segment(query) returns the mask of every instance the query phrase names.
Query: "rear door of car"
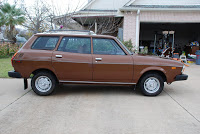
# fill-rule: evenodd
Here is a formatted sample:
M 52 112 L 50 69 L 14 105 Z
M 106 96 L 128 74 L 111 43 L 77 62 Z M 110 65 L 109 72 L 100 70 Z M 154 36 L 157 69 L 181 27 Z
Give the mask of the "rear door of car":
M 53 52 L 52 59 L 52 64 L 56 72 L 56 74 L 58 78 L 61 82 L 80 81 L 91 81 L 92 79 L 92 65 L 91 46 L 91 38 L 89 37 L 76 37 L 66 36 L 62 38 L 58 47 L 56 51 Z
M 19 72 L 24 76 L 29 77 L 32 72 L 38 69 L 47 69 L 52 70 L 52 63 L 51 58 L 53 51 L 55 48 L 58 42 L 60 37 L 59 36 L 49 35 L 45 35 L 41 36 L 39 35 L 35 35 L 29 40 L 28 44 L 25 45 L 20 51 L 20 52 L 21 53 L 19 57 L 23 59 L 19 59 L 22 60 L 23 64 L 19 64 L 15 69 Z
M 117 40 L 106 38 L 94 38 L 92 39 L 93 49 L 93 55 L 92 53 L 93 61 L 93 81 L 100 82 L 120 82 L 128 83 L 132 82 L 133 76 L 133 61 L 132 56 L 127 53 L 122 48 L 116 41 Z

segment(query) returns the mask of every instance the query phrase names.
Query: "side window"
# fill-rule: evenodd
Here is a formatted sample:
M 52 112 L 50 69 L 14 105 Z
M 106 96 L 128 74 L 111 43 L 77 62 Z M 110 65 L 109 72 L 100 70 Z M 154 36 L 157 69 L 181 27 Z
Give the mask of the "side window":
M 112 55 L 125 55 L 124 51 L 123 51 L 115 41 L 111 39 L 103 39 L 93 38 L 93 53 L 96 54 Z
M 59 37 L 48 37 L 42 36 L 44 37 L 38 37 L 34 43 L 33 44 L 31 48 L 34 49 L 49 50 L 53 50 L 55 47 L 59 39 Z
M 63 37 L 63 38 L 58 48 L 58 51 L 62 51 L 67 52 L 75 53 L 90 54 L 91 52 L 91 40 L 90 38 L 78 37 Z

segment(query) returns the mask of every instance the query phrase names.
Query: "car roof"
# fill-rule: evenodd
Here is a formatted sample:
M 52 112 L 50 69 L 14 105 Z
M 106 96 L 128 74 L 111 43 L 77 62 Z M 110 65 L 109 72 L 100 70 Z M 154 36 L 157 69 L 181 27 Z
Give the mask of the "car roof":
M 38 33 L 34 35 L 37 36 L 69 36 L 84 37 L 90 37 L 105 38 L 116 38 L 114 36 L 106 35 L 100 35 L 92 34 L 90 35 L 86 34 L 82 34 L 74 33 L 76 34 L 66 33 Z

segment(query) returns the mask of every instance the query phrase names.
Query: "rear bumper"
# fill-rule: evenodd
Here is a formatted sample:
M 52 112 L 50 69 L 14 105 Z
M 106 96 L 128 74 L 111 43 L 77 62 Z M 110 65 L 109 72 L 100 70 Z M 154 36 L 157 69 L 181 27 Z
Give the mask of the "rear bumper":
M 22 78 L 21 74 L 19 72 L 15 72 L 13 69 L 13 71 L 9 71 L 8 74 L 9 77 L 16 78 Z M 24 78 L 24 90 L 28 88 L 28 85 L 27 78 Z
M 9 77 L 16 78 L 22 78 L 21 74 L 19 72 L 15 72 L 13 69 L 13 71 L 9 71 L 8 74 Z
M 182 75 L 178 75 L 175 77 L 175 81 L 179 81 L 186 80 L 188 79 L 188 75 L 184 74 L 180 74 Z

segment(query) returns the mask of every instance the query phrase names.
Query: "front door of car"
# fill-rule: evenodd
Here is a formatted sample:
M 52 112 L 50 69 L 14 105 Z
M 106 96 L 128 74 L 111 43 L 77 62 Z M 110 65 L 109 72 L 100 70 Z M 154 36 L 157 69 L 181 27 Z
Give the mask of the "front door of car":
M 111 39 L 93 38 L 93 81 L 100 82 L 123 82 L 128 83 L 132 82 L 133 76 L 133 60 L 131 56 L 131 55 L 125 53 L 123 50 L 115 40 Z
M 92 79 L 92 64 L 91 45 L 91 38 L 87 37 L 63 37 L 56 51 L 53 52 L 52 59 L 52 64 L 56 72 L 58 79 L 64 82 L 71 81 L 91 81 Z

